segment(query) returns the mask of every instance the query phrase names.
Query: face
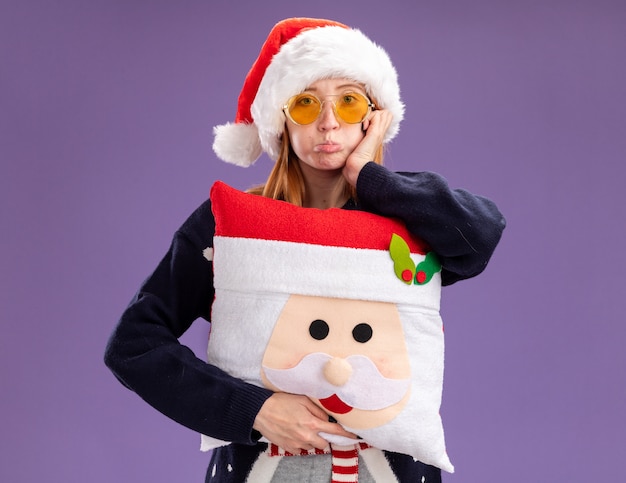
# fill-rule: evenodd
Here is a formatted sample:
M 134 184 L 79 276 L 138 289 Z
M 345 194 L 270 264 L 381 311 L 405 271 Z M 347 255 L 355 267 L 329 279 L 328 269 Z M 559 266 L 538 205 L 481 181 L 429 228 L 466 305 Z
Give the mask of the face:
M 361 123 L 350 124 L 337 117 L 333 109 L 333 102 L 340 96 L 349 92 L 356 92 L 365 95 L 363 87 L 359 84 L 347 79 L 326 79 L 316 81 L 304 91 L 313 94 L 323 102 L 322 110 L 318 118 L 310 124 L 299 125 L 287 119 L 286 123 L 292 148 L 303 165 L 303 169 L 308 168 L 329 171 L 342 169 L 349 155 L 364 137 Z
M 274 390 L 306 395 L 339 422 L 352 428 L 367 429 L 383 425 L 400 413 L 408 400 L 410 393 L 410 365 L 400 318 L 395 304 L 297 295 L 291 295 L 278 319 L 263 358 L 262 378 L 266 386 Z

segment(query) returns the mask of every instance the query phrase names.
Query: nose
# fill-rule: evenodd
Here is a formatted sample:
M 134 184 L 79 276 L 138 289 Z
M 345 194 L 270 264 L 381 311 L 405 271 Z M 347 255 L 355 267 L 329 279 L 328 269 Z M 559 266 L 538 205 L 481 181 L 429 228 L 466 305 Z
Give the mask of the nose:
M 339 125 L 334 109 L 333 102 L 327 100 L 322 102 L 322 108 L 321 112 L 319 116 L 319 123 L 318 125 L 321 130 L 328 130 L 337 128 Z
M 334 357 L 325 364 L 323 371 L 325 377 L 328 382 L 336 386 L 342 386 L 346 384 L 352 375 L 353 371 L 352 367 L 346 359 Z

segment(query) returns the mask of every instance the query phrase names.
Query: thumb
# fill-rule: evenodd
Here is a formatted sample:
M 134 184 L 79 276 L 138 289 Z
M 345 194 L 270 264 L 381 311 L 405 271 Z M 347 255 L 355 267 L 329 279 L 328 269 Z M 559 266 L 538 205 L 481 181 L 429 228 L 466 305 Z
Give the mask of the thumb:
M 324 410 L 314 403 L 309 399 L 308 402 L 307 407 L 311 414 L 319 419 L 324 420 L 322 421 L 327 421 L 329 420 L 329 416 Z

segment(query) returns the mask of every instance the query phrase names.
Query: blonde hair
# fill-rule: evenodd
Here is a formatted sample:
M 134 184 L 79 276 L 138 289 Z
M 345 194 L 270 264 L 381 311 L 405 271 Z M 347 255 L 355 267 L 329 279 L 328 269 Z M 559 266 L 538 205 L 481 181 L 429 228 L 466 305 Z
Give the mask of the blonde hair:
M 288 202 L 297 206 L 303 206 L 303 202 L 305 197 L 305 185 L 299 159 L 293 150 L 289 139 L 289 135 L 285 126 L 281 139 L 280 153 L 271 171 L 265 184 L 253 187 L 248 190 L 249 193 L 261 195 L 265 197 Z M 357 200 L 355 188 L 345 181 L 344 188 L 344 193 L 350 198 Z M 378 164 L 383 165 L 383 146 L 381 145 L 375 154 L 373 161 Z

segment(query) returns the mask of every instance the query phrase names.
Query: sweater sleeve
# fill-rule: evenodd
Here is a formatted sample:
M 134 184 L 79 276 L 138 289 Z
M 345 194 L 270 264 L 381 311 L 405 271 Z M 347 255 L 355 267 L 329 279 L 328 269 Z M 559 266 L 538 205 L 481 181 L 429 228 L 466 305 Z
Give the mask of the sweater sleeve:
M 398 218 L 404 221 L 410 231 L 425 241 L 438 254 L 442 264 L 442 285 L 449 285 L 457 281 L 475 276 L 484 270 L 500 239 L 506 223 L 504 218 L 494 203 L 489 199 L 475 195 L 461 189 L 451 189 L 444 178 L 432 172 L 404 173 L 393 172 L 382 166 L 370 162 L 362 169 L 357 182 L 357 194 L 363 209 L 384 216 Z
M 178 339 L 197 318 L 210 319 L 210 308 L 214 295 L 212 265 L 202 254 L 203 250 L 212 245 L 214 223 L 209 200 L 193 213 L 175 234 L 170 249 L 152 274 L 143 284 L 123 314 L 108 342 L 105 354 L 105 363 L 122 383 L 159 411 L 181 424 L 201 433 L 223 440 L 247 444 L 255 443 L 255 433 L 252 428 L 256 415 L 272 391 L 246 383 L 197 358 L 191 349 L 179 343 Z

